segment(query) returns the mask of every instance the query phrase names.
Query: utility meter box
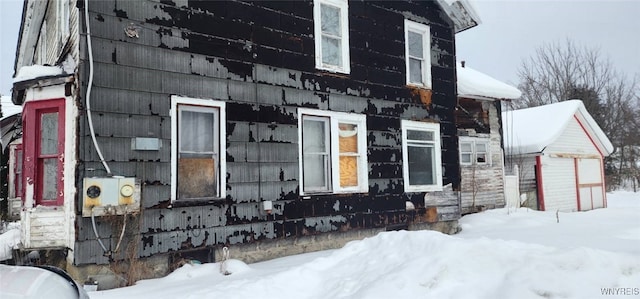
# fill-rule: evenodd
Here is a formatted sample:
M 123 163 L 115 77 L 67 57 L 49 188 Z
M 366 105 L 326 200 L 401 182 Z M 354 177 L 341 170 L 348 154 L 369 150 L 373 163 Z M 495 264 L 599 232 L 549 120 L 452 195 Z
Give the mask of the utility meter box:
M 140 198 L 139 185 L 136 185 L 135 178 L 115 177 L 95 177 L 93 178 L 84 178 L 83 183 L 83 207 L 82 216 L 85 217 L 97 216 L 110 215 L 121 215 L 140 211 Z

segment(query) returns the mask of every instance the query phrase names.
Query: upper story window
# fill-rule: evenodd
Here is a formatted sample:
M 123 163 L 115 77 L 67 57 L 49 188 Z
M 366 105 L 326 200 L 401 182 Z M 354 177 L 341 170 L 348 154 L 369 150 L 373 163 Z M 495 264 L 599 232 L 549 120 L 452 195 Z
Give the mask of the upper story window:
M 403 171 L 404 183 L 404 188 L 406 192 L 438 191 L 442 191 L 442 173 L 441 158 L 440 135 L 440 125 L 437 123 L 429 123 L 405 120 L 402 120 Z
M 368 192 L 368 173 L 366 143 L 366 117 L 363 115 L 307 109 L 299 109 L 299 150 L 300 162 L 301 194 L 318 193 L 335 193 Z
M 226 136 L 225 123 L 225 102 L 172 96 L 171 114 L 172 118 L 171 160 L 172 166 L 172 200 L 205 199 L 221 198 L 225 196 L 226 176 L 225 150 L 226 142 L 222 139 Z
M 430 43 L 431 38 L 429 26 L 407 20 L 405 20 L 405 46 L 406 68 L 406 81 L 408 85 L 415 85 L 427 88 L 431 88 L 431 80 Z
M 460 163 L 463 165 L 485 165 L 490 163 L 489 156 L 490 158 L 489 142 L 489 138 L 482 138 L 460 137 Z
M 314 29 L 316 61 L 316 68 L 321 69 L 348 74 L 350 71 L 349 46 L 348 15 L 348 4 L 347 0 L 314 0 Z

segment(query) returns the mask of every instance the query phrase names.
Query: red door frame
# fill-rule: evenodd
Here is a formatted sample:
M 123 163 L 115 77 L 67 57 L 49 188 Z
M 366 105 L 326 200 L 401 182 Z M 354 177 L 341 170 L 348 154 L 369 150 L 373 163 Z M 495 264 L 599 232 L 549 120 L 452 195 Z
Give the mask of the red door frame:
M 30 101 L 25 103 L 23 115 L 23 189 L 26 190 L 27 185 L 34 185 L 33 192 L 34 205 L 55 206 L 60 206 L 64 204 L 63 180 L 64 150 L 65 140 L 65 100 L 61 98 L 57 99 L 53 99 Z M 57 153 L 53 155 L 40 155 L 41 143 L 41 116 L 46 113 L 53 113 L 58 112 Z M 44 159 L 56 158 L 57 162 L 56 173 L 56 200 L 43 200 L 44 176 Z

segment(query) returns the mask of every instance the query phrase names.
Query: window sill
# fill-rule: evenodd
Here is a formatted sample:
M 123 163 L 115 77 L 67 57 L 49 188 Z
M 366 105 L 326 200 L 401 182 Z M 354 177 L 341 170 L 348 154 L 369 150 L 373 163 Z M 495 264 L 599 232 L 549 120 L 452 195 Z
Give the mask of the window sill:
M 180 199 L 172 201 L 171 204 L 166 208 L 183 207 L 201 206 L 214 205 L 220 205 L 226 203 L 226 198 L 203 198 L 201 199 Z

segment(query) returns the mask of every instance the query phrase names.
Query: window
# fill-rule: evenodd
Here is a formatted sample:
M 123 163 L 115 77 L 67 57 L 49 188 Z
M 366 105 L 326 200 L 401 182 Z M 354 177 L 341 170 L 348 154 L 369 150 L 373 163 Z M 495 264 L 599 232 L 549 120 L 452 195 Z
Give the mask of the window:
M 22 178 L 23 166 L 23 148 L 22 144 L 18 143 L 9 145 L 10 150 L 9 167 L 9 198 L 15 198 L 17 197 L 24 198 L 23 191 L 23 182 Z
M 489 142 L 488 138 L 480 138 L 464 137 L 460 137 L 460 160 L 462 165 L 471 165 L 475 164 L 480 165 L 490 164 L 490 157 Z
M 350 73 L 349 45 L 348 22 L 348 4 L 347 0 L 314 0 L 314 30 L 315 42 L 316 64 L 316 68 L 337 72 L 346 73 Z
M 442 175 L 440 137 L 440 127 L 438 123 L 427 123 L 414 121 L 402 120 L 403 160 L 403 166 L 404 188 L 406 192 L 435 191 L 442 191 Z
M 299 145 L 301 188 L 301 194 L 318 193 L 335 193 L 368 192 L 368 169 L 366 151 L 366 117 L 362 115 L 306 109 L 299 109 Z
M 405 46 L 406 68 L 406 77 L 408 85 L 415 85 L 422 86 L 426 88 L 431 88 L 431 73 L 430 50 L 430 28 L 425 25 L 407 20 L 405 20 Z
M 25 152 L 24 166 L 20 171 L 25 171 L 24 182 L 34 185 L 34 195 L 35 205 L 56 206 L 63 205 L 64 201 L 63 190 L 63 170 L 65 137 L 64 133 L 65 123 L 65 111 L 63 98 L 54 100 L 32 101 L 25 103 L 23 125 Z
M 172 96 L 172 142 L 172 200 L 206 199 L 225 198 L 226 174 L 225 152 L 226 144 L 222 138 L 226 136 L 225 123 L 225 103 L 220 101 L 193 99 L 176 96 Z

